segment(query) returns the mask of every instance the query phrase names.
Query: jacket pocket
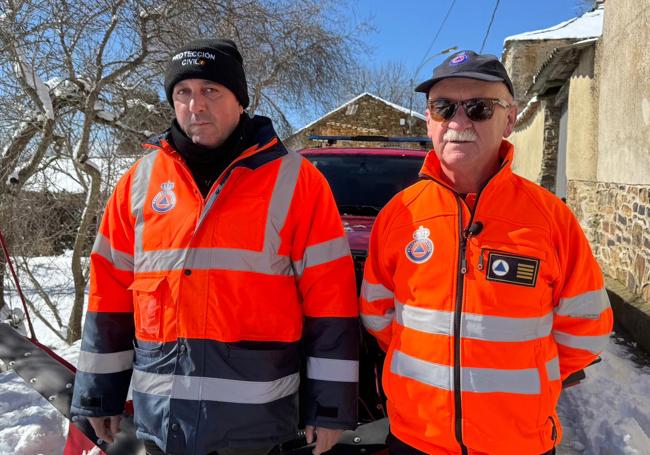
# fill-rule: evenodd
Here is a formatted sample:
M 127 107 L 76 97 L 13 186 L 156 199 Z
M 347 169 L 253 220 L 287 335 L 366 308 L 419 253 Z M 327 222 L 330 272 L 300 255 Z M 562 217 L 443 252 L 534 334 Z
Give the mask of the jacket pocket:
M 153 341 L 157 342 L 161 341 L 162 331 L 163 308 L 167 294 L 167 288 L 166 279 L 163 275 L 158 277 L 142 277 L 136 278 L 129 288 L 133 294 L 135 328 L 136 336 L 141 339 L 147 341 Z

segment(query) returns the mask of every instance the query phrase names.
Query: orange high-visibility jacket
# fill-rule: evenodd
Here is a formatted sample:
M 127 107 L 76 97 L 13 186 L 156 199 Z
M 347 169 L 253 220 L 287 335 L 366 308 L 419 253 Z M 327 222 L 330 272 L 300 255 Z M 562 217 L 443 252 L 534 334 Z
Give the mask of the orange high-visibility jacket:
M 395 196 L 379 214 L 372 231 L 361 298 L 361 319 L 387 351 L 382 381 L 387 395 L 391 431 L 402 441 L 429 454 L 539 455 L 552 449 L 561 439 L 561 430 L 555 409 L 563 378 L 591 363 L 605 345 L 612 327 L 612 314 L 600 271 L 580 226 L 565 204 L 546 190 L 512 173 L 513 146 L 504 139 L 500 151 L 503 165 L 478 194 L 473 214 L 462 197 L 444 183 L 437 155 L 430 150 L 421 172 L 422 180 Z
M 138 438 L 154 441 L 165 453 L 202 455 L 223 447 L 266 447 L 297 436 L 300 365 L 305 363 L 306 375 L 304 413 L 306 423 L 331 428 L 352 428 L 356 426 L 358 363 L 358 311 L 353 264 L 337 208 L 326 180 L 308 161 L 280 144 L 268 119 L 256 117 L 249 122 L 254 126 L 253 146 L 242 153 L 218 179 L 204 200 L 181 156 L 170 146 L 166 135 L 147 145 L 154 150 L 142 158 L 122 177 L 107 205 L 92 252 L 89 300 L 73 398 L 73 413 L 89 416 L 121 414 L 131 380 Z

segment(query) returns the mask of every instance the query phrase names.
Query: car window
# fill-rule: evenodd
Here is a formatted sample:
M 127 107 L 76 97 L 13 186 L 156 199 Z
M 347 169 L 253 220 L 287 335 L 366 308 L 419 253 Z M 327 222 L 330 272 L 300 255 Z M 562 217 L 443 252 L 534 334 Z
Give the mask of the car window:
M 423 162 L 423 157 L 403 156 L 368 155 L 310 155 L 306 156 L 324 175 L 329 183 L 341 213 L 365 215 L 375 215 L 395 194 L 418 180 L 418 174 Z

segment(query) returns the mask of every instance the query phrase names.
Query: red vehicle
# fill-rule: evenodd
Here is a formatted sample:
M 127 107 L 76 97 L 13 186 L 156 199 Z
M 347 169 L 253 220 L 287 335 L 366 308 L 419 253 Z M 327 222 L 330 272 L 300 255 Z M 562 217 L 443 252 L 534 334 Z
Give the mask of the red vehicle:
M 370 231 L 380 209 L 398 192 L 417 181 L 419 172 L 426 154 L 425 144 L 429 142 L 429 138 L 391 138 L 375 136 L 311 136 L 310 139 L 325 141 L 331 145 L 304 149 L 299 152 L 308 159 L 324 174 L 330 185 L 339 209 L 355 264 L 357 283 L 360 287 L 363 272 L 363 268 L 367 254 Z M 365 141 L 398 143 L 411 142 L 419 143 L 423 148 L 419 150 L 393 147 L 383 148 L 339 147 L 334 144 L 339 140 L 352 141 Z

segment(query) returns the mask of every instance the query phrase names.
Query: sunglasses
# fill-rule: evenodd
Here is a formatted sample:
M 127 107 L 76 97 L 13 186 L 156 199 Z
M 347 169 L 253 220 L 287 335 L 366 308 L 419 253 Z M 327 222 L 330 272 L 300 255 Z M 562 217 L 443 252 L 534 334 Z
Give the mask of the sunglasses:
M 454 101 L 442 98 L 440 99 L 432 99 L 427 101 L 430 116 L 434 121 L 441 122 L 450 121 L 456 113 L 459 105 L 461 105 L 467 117 L 473 121 L 484 121 L 492 118 L 494 111 L 494 106 L 498 105 L 506 109 L 512 106 L 505 101 L 497 98 L 475 98 L 464 100 Z

